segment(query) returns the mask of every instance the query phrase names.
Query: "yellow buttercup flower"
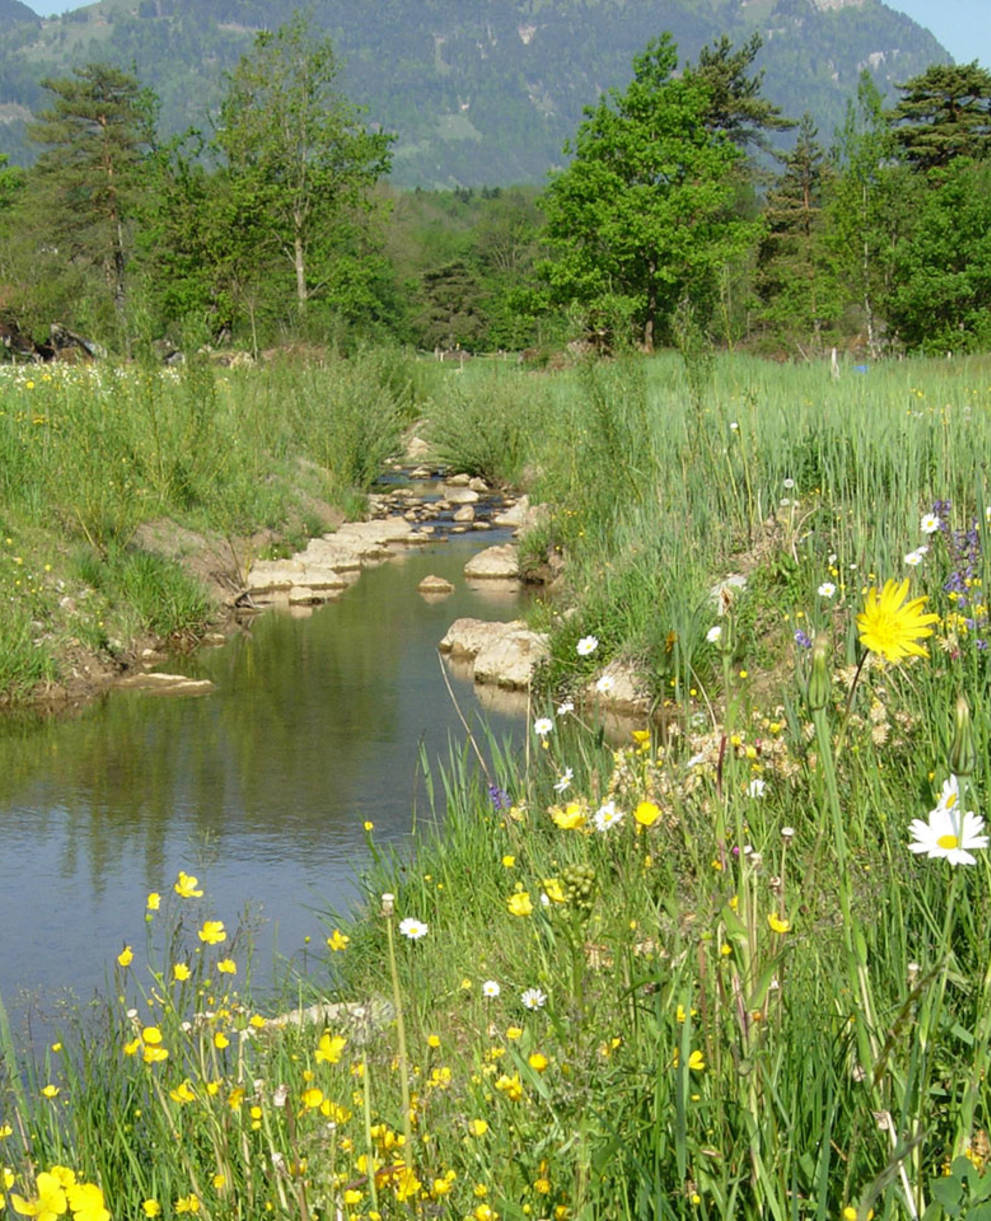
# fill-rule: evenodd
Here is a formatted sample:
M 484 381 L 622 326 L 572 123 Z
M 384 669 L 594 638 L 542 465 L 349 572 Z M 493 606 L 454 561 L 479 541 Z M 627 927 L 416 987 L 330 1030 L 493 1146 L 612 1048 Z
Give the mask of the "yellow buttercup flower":
M 161 901 L 161 895 L 157 892 L 150 892 L 147 897 L 146 904 L 147 911 L 155 911 L 159 910 Z
M 768 917 L 768 922 L 769 926 L 775 933 L 782 934 L 787 932 L 791 929 L 790 921 L 779 917 L 778 912 L 772 912 Z
M 890 662 L 896 663 L 910 656 L 928 656 L 927 649 L 918 642 L 932 635 L 932 624 L 938 622 L 938 615 L 922 612 L 927 598 L 923 596 L 906 601 L 909 584 L 908 578 L 900 582 L 888 579 L 880 590 L 873 586 L 867 593 L 864 610 L 856 617 L 860 643 L 870 652 L 880 655 Z
M 174 885 L 174 890 L 180 897 L 185 898 L 202 897 L 203 893 L 202 889 L 198 889 L 198 877 L 186 874 L 184 871 L 179 871 L 178 877 Z
M 516 916 L 523 917 L 531 915 L 533 911 L 533 906 L 528 892 L 524 891 L 519 891 L 508 897 L 507 902 L 508 909 L 510 913 Z
M 480 1137 L 486 1134 L 489 1128 L 487 1121 L 480 1118 L 469 1120 L 468 1127 L 469 1131 L 473 1136 Z
M 209 920 L 204 922 L 203 926 L 198 932 L 199 939 L 205 943 L 211 945 L 219 944 L 226 939 L 226 933 L 223 921 Z
M 130 965 L 134 958 L 132 947 L 127 944 L 117 957 L 117 961 L 120 966 L 125 968 Z
M 189 979 L 191 974 L 190 969 L 185 963 L 175 963 L 173 967 L 173 976 L 176 981 L 184 981 Z
M 347 935 L 343 934 L 339 929 L 335 929 L 332 934 L 328 937 L 326 942 L 329 949 L 334 952 L 339 952 L 344 950 L 349 943 L 350 939 Z
M 348 1041 L 345 1037 L 337 1035 L 332 1036 L 328 1033 L 324 1033 L 319 1041 L 318 1047 L 315 1053 L 316 1062 L 325 1062 L 331 1064 L 337 1064 Z
M 237 974 L 237 969 L 236 964 L 233 959 L 225 958 L 217 962 L 217 969 L 220 973 L 231 974 Z
M 660 809 L 654 802 L 646 800 L 639 803 L 634 812 L 634 817 L 637 823 L 645 827 L 650 827 L 656 822 L 660 815 Z

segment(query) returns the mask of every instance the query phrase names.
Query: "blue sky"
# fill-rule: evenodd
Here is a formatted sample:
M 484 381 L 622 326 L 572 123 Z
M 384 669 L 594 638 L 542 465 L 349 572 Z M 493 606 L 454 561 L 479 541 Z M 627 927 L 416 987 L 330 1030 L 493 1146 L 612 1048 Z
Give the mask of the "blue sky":
M 977 57 L 984 66 L 991 67 L 991 0 L 884 0 L 888 7 L 904 13 L 931 30 L 958 62 L 969 62 Z M 39 15 L 47 16 L 81 6 L 69 0 L 25 0 Z

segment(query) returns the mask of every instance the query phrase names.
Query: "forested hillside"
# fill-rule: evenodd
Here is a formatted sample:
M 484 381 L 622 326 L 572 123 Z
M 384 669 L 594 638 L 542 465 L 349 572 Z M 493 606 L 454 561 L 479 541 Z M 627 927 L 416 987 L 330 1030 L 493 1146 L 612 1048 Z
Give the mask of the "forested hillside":
M 703 46 L 725 33 L 737 44 L 759 30 L 765 44 L 756 65 L 765 69 L 764 93 L 790 115 L 809 111 L 828 140 L 866 67 L 883 95 L 933 62 L 950 60 L 933 36 L 877 0 L 822 10 L 813 0 L 518 0 L 321 0 L 312 6 L 315 25 L 328 32 L 344 65 L 342 84 L 349 97 L 366 108 L 369 121 L 395 134 L 392 180 L 396 185 L 433 187 L 542 181 L 548 168 L 562 162 L 562 145 L 603 90 L 628 84 L 632 57 L 649 39 L 669 30 L 684 62 L 695 60 Z M 107 62 L 135 75 L 161 99 L 160 133 L 208 128 L 222 93 L 224 72 L 231 70 L 259 28 L 276 28 L 290 17 L 294 0 L 224 0 L 206 5 L 194 0 L 107 0 L 41 23 L 19 0 L 0 0 L 0 152 L 25 165 L 35 153 L 24 135 L 29 113 L 44 103 L 40 80 L 87 62 Z

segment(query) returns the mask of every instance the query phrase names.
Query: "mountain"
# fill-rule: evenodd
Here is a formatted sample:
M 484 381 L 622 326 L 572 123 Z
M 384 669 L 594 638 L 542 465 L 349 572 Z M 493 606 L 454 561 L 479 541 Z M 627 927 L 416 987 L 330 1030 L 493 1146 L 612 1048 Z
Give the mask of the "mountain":
M 726 32 L 736 44 L 758 29 L 765 42 L 758 64 L 765 70 L 764 93 L 795 118 L 810 110 L 827 142 L 864 67 L 870 70 L 882 92 L 950 56 L 929 32 L 877 0 L 364 0 L 314 0 L 309 8 L 315 23 L 329 32 L 345 65 L 340 83 L 350 98 L 367 108 L 366 120 L 397 133 L 392 180 L 399 186 L 447 186 L 542 181 L 549 168 L 562 162 L 562 147 L 581 119 L 583 106 L 595 103 L 603 91 L 629 83 L 632 57 L 653 37 L 670 30 L 684 60 L 696 60 L 700 48 Z M 23 165 L 33 154 L 24 137 L 24 122 L 48 100 L 38 81 L 86 62 L 106 61 L 133 72 L 162 99 L 160 130 L 166 135 L 193 126 L 206 130 L 223 90 L 223 78 L 262 28 L 275 28 L 291 16 L 293 0 L 107 0 L 43 21 L 18 0 L 0 0 L 0 150 Z

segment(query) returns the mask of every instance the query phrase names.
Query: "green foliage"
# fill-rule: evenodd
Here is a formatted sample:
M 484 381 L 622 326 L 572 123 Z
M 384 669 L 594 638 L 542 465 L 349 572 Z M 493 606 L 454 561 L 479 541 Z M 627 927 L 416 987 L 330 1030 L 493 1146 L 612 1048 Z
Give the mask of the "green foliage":
M 310 298 L 324 296 L 328 265 L 354 212 L 364 205 L 368 189 L 389 169 L 391 136 L 362 128 L 356 110 L 335 87 L 339 69 L 330 38 L 318 38 L 307 19 L 298 14 L 276 31 L 258 33 L 252 54 L 243 56 L 227 84 L 214 145 L 226 158 L 235 209 L 242 225 L 255 218 L 252 235 L 262 251 L 288 259 L 300 314 Z
M 922 171 L 947 165 L 956 157 L 984 158 L 991 150 L 991 72 L 974 61 L 965 65 L 932 64 L 921 74 L 898 86 L 903 95 L 886 116 L 891 125 L 894 137 L 904 159 L 915 168 Z
M 991 164 L 958 157 L 944 169 L 931 171 L 913 232 L 900 243 L 895 253 L 895 288 L 890 309 L 892 320 L 906 346 L 932 353 L 986 349 L 991 340 Z
M 212 608 L 205 592 L 176 562 L 140 549 L 123 549 L 115 547 L 105 553 L 85 552 L 77 554 L 76 561 L 78 576 L 113 606 L 124 606 L 134 618 L 134 631 L 154 633 L 164 639 L 179 637 L 194 638 L 202 633 L 210 618 Z
M 52 108 L 42 111 L 29 130 L 32 140 L 46 147 L 37 164 L 38 193 L 32 193 L 31 206 L 35 242 L 57 246 L 63 264 L 84 263 L 100 269 L 121 323 L 126 300 L 126 267 L 131 246 L 130 227 L 136 211 L 143 162 L 153 138 L 155 102 L 134 77 L 105 64 L 90 64 L 76 69 L 73 78 L 46 79 L 41 84 L 52 96 Z
M 625 94 L 615 90 L 587 115 L 568 151 L 574 155 L 571 164 L 554 178 L 544 198 L 547 241 L 556 257 L 544 270 L 556 300 L 581 304 L 591 321 L 608 296 L 624 297 L 639 325 L 645 349 L 652 350 L 656 337 L 664 334 L 676 302 L 687 292 L 702 306 L 710 306 L 716 294 L 718 268 L 754 240 L 756 227 L 730 215 L 731 171 L 742 154 L 724 137 L 711 135 L 704 124 L 710 97 L 702 82 L 674 77 L 678 53 L 667 34 L 634 59 L 634 77 Z

